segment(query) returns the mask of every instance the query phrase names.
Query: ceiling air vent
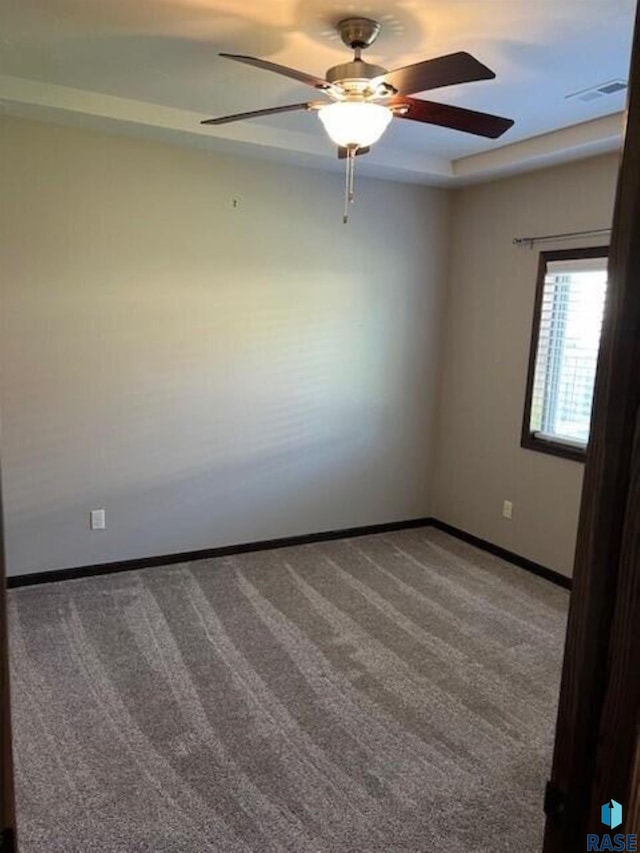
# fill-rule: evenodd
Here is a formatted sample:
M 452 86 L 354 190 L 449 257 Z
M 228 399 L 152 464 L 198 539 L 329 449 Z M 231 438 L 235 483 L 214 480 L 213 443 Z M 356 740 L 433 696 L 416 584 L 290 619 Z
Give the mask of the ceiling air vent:
M 627 82 L 621 79 L 614 79 L 590 88 L 578 91 L 565 96 L 568 99 L 573 99 L 588 103 L 604 97 L 608 95 L 612 95 L 627 89 Z

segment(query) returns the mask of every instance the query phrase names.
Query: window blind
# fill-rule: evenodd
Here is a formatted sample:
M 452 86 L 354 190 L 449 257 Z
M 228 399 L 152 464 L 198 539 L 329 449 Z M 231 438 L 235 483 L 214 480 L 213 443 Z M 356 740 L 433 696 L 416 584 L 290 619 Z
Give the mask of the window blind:
M 548 262 L 543 289 L 530 418 L 530 430 L 538 439 L 563 442 L 584 447 L 588 442 L 595 375 L 607 286 L 607 258 L 590 258 Z

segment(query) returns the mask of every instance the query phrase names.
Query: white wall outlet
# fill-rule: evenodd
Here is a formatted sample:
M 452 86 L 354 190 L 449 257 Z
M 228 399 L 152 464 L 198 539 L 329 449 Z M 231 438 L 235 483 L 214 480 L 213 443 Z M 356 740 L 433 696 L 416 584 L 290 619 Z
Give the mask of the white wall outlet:
M 102 530 L 106 528 L 106 518 L 104 509 L 98 509 L 90 511 L 90 530 Z
M 506 500 L 503 503 L 503 509 L 502 514 L 505 519 L 512 520 L 513 506 L 513 502 Z

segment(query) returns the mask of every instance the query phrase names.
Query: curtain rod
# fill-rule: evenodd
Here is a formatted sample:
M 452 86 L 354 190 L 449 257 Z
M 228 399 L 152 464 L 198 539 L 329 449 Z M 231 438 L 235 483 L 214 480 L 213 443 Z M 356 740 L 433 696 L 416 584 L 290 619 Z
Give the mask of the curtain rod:
M 531 248 L 537 243 L 549 241 L 578 239 L 583 237 L 610 234 L 611 228 L 596 229 L 565 233 L 561 234 L 529 237 L 517 237 L 513 239 L 513 244 L 517 246 L 527 245 Z

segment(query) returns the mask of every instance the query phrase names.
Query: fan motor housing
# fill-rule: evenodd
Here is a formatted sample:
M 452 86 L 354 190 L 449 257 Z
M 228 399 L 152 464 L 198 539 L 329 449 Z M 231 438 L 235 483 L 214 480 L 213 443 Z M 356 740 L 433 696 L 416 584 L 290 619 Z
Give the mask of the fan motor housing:
M 350 62 L 341 64 L 334 66 L 327 71 L 326 79 L 330 84 L 339 83 L 350 80 L 361 80 L 370 81 L 387 73 L 387 69 L 381 66 L 374 65 L 361 60 L 357 60 Z

